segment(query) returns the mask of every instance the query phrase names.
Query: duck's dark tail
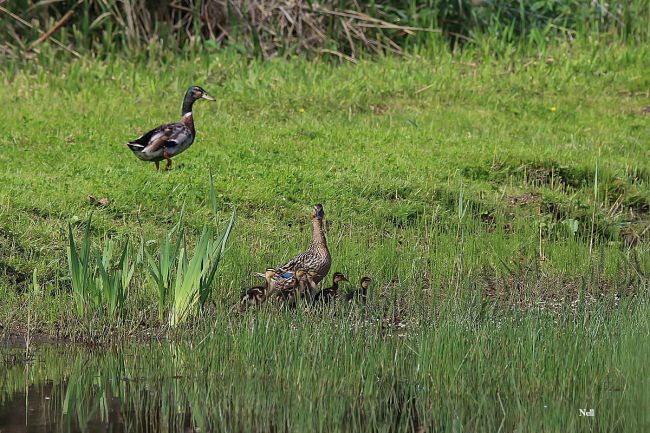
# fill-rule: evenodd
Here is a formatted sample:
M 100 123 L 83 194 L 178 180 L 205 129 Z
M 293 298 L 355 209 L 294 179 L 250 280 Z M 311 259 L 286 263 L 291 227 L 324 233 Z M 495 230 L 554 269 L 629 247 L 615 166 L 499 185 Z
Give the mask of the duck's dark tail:
M 126 144 L 132 151 L 137 152 L 142 151 L 145 147 L 146 146 L 136 141 L 133 141 Z
M 141 151 L 149 144 L 151 139 L 154 134 L 160 130 L 161 127 L 154 129 L 150 131 L 138 138 L 130 141 L 126 144 L 132 151 L 137 152 Z

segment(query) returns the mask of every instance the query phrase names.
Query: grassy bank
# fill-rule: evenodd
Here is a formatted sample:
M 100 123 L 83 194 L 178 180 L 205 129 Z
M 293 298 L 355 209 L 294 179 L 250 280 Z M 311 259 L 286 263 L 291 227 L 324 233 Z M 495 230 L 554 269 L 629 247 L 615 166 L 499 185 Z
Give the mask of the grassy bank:
M 25 305 L 37 305 L 29 319 L 33 328 L 51 332 L 77 323 L 68 308 L 71 287 L 66 260 L 66 225 L 71 222 L 79 235 L 88 216 L 93 213 L 93 241 L 102 246 L 108 237 L 119 243 L 127 237 L 150 248 L 176 223 L 184 205 L 190 241 L 211 218 L 208 172 L 212 168 L 220 216 L 214 226 L 223 227 L 234 208 L 239 215 L 213 295 L 217 311 L 233 305 L 242 286 L 252 283 L 249 272 L 280 263 L 307 245 L 309 207 L 316 202 L 324 202 L 334 267 L 355 280 L 368 273 L 376 279 L 373 295 L 379 303 L 403 303 L 408 308 L 433 304 L 465 285 L 477 293 L 575 299 L 579 293 L 642 294 L 647 289 L 648 254 L 648 117 L 642 111 L 648 106 L 647 49 L 574 50 L 551 51 L 543 58 L 518 58 L 496 63 L 469 56 L 435 55 L 435 60 L 416 58 L 341 66 L 299 61 L 244 64 L 233 57 L 207 57 L 167 67 L 81 61 L 5 72 L 0 100 L 7 108 L 1 155 L 0 221 L 2 322 L 26 326 Z M 164 174 L 135 159 L 122 145 L 141 131 L 177 117 L 179 102 L 188 83 L 199 83 L 218 96 L 218 103 L 196 106 L 198 137 L 192 149 L 178 158 L 174 171 Z M 141 323 L 156 328 L 155 285 L 142 268 L 133 277 L 129 303 Z M 35 268 L 40 288 L 35 298 L 30 288 Z M 106 207 L 89 200 L 89 195 L 109 199 Z
M 203 430 L 366 431 L 411 431 L 422 427 L 434 431 L 647 431 L 647 367 L 641 355 L 648 351 L 649 194 L 649 48 L 577 45 L 551 48 L 534 58 L 513 54 L 497 60 L 472 50 L 451 56 L 445 49 L 405 59 L 388 58 L 339 66 L 318 62 L 244 62 L 230 51 L 171 64 L 49 60 L 23 68 L 7 63 L 1 73 L 0 104 L 5 107 L 0 147 L 0 333 L 99 342 L 166 338 L 173 343 L 94 353 L 75 348 L 37 350 L 38 368 L 9 365 L 0 385 L 2 400 L 28 382 L 36 391 L 46 377 L 54 379 L 51 404 L 55 412 L 83 414 L 115 395 L 130 413 L 164 413 L 147 424 L 196 425 Z M 254 283 L 249 273 L 279 264 L 304 248 L 309 240 L 309 209 L 316 202 L 324 203 L 333 266 L 356 283 L 363 274 L 374 277 L 367 308 L 338 307 L 331 311 L 289 312 L 269 307 L 241 314 L 233 312 L 241 288 Z M 164 236 L 178 221 L 183 208 L 188 249 L 192 252 L 205 224 L 219 233 L 235 210 L 238 216 L 206 306 L 185 325 L 172 330 L 159 312 L 156 283 L 147 270 L 144 250 L 154 254 Z M 93 245 L 131 243 L 134 269 L 119 316 L 100 309 L 83 316 L 77 312 L 66 255 L 68 223 L 79 242 L 90 214 Z M 123 144 L 149 128 L 177 118 L 182 95 L 190 84 L 203 85 L 218 101 L 194 107 L 198 137 L 192 148 L 175 159 L 174 169 L 165 174 L 136 159 Z M 218 216 L 213 217 L 208 171 L 213 173 Z M 579 417 L 579 409 L 595 408 L 596 418 Z M 130 398 L 153 391 L 151 399 Z

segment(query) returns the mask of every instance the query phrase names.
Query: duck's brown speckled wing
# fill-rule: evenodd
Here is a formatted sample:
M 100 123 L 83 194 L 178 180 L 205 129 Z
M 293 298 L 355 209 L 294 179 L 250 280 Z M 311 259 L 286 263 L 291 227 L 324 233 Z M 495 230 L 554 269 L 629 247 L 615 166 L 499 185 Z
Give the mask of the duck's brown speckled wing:
M 331 258 L 327 250 L 323 252 L 314 246 L 310 246 L 310 248 L 296 256 L 285 264 L 276 269 L 276 273 L 281 274 L 288 272 L 294 272 L 300 269 L 317 272 L 318 276 L 313 280 L 317 283 L 321 281 L 328 273 L 331 263 Z
M 298 284 L 294 271 L 289 271 L 281 272 L 277 271 L 272 280 L 272 283 L 275 290 L 285 291 L 294 289 Z
M 290 260 L 285 264 L 281 266 L 276 269 L 276 273 L 282 274 L 288 272 L 294 272 L 300 269 L 307 269 L 304 265 L 308 256 L 309 251 L 305 251 Z

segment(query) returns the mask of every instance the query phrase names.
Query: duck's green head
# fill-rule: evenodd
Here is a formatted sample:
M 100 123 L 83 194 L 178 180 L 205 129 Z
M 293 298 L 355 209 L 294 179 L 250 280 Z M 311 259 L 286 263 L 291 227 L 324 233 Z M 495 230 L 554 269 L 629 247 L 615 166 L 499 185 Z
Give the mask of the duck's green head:
M 190 96 L 193 100 L 204 99 L 211 101 L 215 101 L 215 98 L 214 98 L 207 93 L 202 87 L 198 86 L 191 86 L 186 93 L 186 97 Z
M 184 98 L 182 112 L 183 115 L 187 113 L 192 111 L 192 106 L 194 102 L 200 99 L 203 99 L 211 101 L 215 101 L 215 98 L 209 95 L 202 87 L 198 86 L 190 86 L 187 91 Z

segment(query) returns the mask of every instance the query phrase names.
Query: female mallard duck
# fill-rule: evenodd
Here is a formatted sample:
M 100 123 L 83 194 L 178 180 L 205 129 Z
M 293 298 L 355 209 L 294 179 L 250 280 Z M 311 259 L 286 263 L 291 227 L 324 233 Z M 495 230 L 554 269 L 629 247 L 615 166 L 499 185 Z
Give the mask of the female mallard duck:
M 367 297 L 367 292 L 369 285 L 372 280 L 367 276 L 362 278 L 360 284 L 361 288 L 348 292 L 346 295 L 346 300 L 350 302 L 357 302 L 366 303 Z
M 312 238 L 309 246 L 307 250 L 292 259 L 284 265 L 277 268 L 271 281 L 271 292 L 279 292 L 280 297 L 286 301 L 291 297 L 294 290 L 300 287 L 300 281 L 296 276 L 297 271 L 301 270 L 312 275 L 311 282 L 307 285 L 315 285 L 322 280 L 329 270 L 331 263 L 331 257 L 328 249 L 323 226 L 324 210 L 322 204 L 318 204 L 314 206 L 312 214 Z
M 316 293 L 313 299 L 313 304 L 325 304 L 330 302 L 338 298 L 338 293 L 339 283 L 349 280 L 341 273 L 336 271 L 333 276 L 333 281 L 332 286 L 326 288 Z
M 189 148 L 192 144 L 195 138 L 196 133 L 192 115 L 192 107 L 195 101 L 202 99 L 212 101 L 216 100 L 209 95 L 205 90 L 197 86 L 192 86 L 187 91 L 183 100 L 181 121 L 177 123 L 164 124 L 146 133 L 139 138 L 126 144 L 134 153 L 138 158 L 144 161 L 155 161 L 156 169 L 159 170 L 159 164 L 163 159 L 167 161 L 166 170 L 170 169 L 172 165 L 172 157 L 179 154 Z
M 295 276 L 296 271 L 301 269 L 306 272 L 313 273 L 313 283 L 318 284 L 327 274 L 331 265 L 331 256 L 328 249 L 323 226 L 325 213 L 322 204 L 316 204 L 313 209 L 312 216 L 312 236 L 311 241 L 307 250 L 298 255 L 285 264 L 277 268 L 272 282 L 275 288 L 282 290 L 285 288 L 292 288 L 298 285 Z
M 239 306 L 240 311 L 244 311 L 248 307 L 261 305 L 271 293 L 269 289 L 271 286 L 271 280 L 274 276 L 275 270 L 271 268 L 266 270 L 265 274 L 261 274 L 265 279 L 263 285 L 253 287 L 244 291 L 241 296 Z

